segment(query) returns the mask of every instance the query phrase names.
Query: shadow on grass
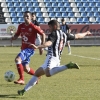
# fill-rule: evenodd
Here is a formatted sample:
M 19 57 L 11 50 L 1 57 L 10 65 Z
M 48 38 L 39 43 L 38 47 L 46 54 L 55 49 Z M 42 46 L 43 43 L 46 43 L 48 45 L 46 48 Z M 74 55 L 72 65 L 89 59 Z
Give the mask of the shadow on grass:
M 17 94 L 11 94 L 9 95 L 0 95 L 0 98 L 19 98 L 22 97 Z

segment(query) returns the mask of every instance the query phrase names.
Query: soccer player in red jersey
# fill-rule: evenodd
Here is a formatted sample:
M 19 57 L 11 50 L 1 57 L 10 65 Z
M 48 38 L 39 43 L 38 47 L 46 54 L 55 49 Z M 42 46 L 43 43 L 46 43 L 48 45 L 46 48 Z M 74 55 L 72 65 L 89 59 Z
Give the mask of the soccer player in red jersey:
M 23 72 L 25 71 L 27 73 L 31 75 L 34 75 L 35 71 L 31 68 L 29 66 L 30 58 L 34 53 L 35 52 L 33 48 L 28 45 L 33 44 L 34 44 L 36 39 L 37 33 L 41 35 L 42 39 L 42 43 L 41 43 L 42 45 L 45 41 L 45 35 L 43 31 L 44 30 L 42 30 L 33 24 L 31 21 L 32 16 L 30 12 L 28 11 L 27 10 L 24 14 L 24 18 L 25 22 L 19 25 L 18 28 L 17 32 L 15 34 L 11 39 L 11 41 L 14 40 L 16 40 L 20 35 L 22 39 L 21 51 L 17 56 L 15 59 L 15 61 L 17 68 L 20 78 L 16 81 L 13 82 L 16 84 L 25 84 Z

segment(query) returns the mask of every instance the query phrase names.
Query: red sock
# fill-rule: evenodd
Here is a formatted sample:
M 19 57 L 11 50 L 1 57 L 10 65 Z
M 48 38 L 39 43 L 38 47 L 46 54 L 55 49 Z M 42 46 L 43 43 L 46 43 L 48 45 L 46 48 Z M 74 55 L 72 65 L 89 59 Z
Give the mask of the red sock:
M 21 80 L 24 80 L 23 71 L 24 73 L 23 68 L 22 64 L 17 64 L 17 69 Z
M 35 72 L 31 67 L 30 70 L 28 73 L 28 74 L 33 75 L 34 75 Z

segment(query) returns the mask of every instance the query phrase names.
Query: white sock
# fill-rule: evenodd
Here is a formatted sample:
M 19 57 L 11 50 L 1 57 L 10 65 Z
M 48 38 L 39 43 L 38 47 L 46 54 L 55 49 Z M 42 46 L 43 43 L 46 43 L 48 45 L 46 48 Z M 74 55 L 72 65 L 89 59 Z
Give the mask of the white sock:
M 34 86 L 36 84 L 38 77 L 35 76 L 34 75 L 25 87 L 24 90 L 27 91 L 33 87 L 31 86 Z
M 55 67 L 51 69 L 50 70 L 50 74 L 51 76 L 58 73 L 59 72 L 66 70 L 68 68 L 64 65 L 62 66 Z
M 71 51 L 71 47 L 69 45 L 68 47 L 68 53 L 72 52 Z

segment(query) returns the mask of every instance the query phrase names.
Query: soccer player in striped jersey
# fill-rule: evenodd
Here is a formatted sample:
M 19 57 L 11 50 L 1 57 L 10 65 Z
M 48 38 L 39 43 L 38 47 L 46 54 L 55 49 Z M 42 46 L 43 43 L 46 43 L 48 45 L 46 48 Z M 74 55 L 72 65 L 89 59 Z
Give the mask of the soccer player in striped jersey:
M 61 30 L 60 29 L 60 25 L 56 20 L 52 20 L 48 22 L 48 23 L 51 33 L 48 37 L 47 41 L 42 45 L 38 46 L 36 46 L 33 44 L 29 45 L 36 49 L 48 47 L 48 51 L 46 59 L 44 63 L 41 67 L 37 69 L 34 75 L 28 83 L 24 88 L 23 90 L 19 90 L 18 93 L 20 95 L 24 95 L 24 93 L 34 86 L 35 86 L 36 82 L 37 82 L 38 78 L 39 77 L 43 75 L 47 75 L 45 76 L 50 77 L 55 74 L 59 72 L 63 71 L 67 69 L 71 69 L 74 68 L 79 69 L 79 66 L 75 63 L 73 63 L 71 62 L 65 65 L 60 66 L 60 59 L 62 52 L 67 40 L 72 40 L 80 38 L 82 38 L 87 35 L 92 33 L 89 32 L 89 31 L 82 33 L 83 34 L 78 33 L 74 35 L 72 34 L 66 34 Z
M 45 35 L 43 31 L 44 30 L 42 30 L 36 26 L 31 22 L 32 17 L 31 12 L 27 11 L 24 13 L 24 18 L 25 22 L 19 25 L 18 28 L 17 32 L 15 34 L 11 39 L 11 41 L 14 40 L 16 40 L 20 35 L 22 39 L 21 50 L 21 52 L 16 56 L 15 61 L 19 75 L 20 76 L 18 80 L 13 82 L 16 84 L 25 84 L 24 77 L 23 73 L 24 71 L 31 75 L 34 75 L 35 71 L 31 68 L 29 66 L 30 58 L 34 53 L 35 52 L 33 48 L 28 45 L 33 44 L 35 44 L 35 40 L 36 40 L 37 33 L 41 35 L 42 37 L 42 44 L 44 43 L 45 39 Z

